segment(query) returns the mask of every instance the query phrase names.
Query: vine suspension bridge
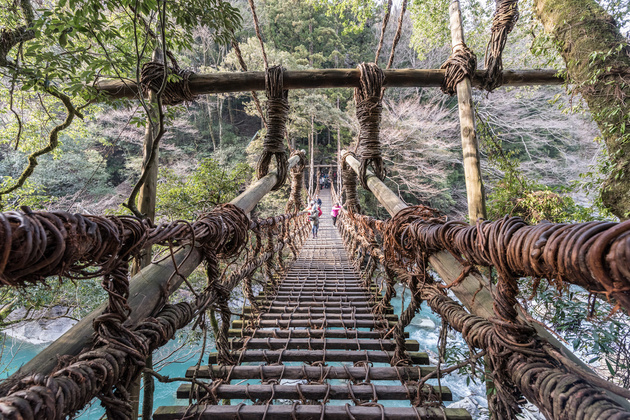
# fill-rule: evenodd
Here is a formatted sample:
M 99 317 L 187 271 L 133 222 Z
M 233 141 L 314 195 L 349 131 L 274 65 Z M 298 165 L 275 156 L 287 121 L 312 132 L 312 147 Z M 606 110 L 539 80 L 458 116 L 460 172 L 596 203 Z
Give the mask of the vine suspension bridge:
M 519 278 L 546 279 L 560 286 L 579 286 L 610 301 L 617 312 L 630 313 L 630 222 L 546 223 L 531 226 L 516 216 L 487 222 L 471 95 L 472 85 L 491 90 L 501 85 L 558 84 L 562 80 L 550 71 L 502 71 L 501 52 L 518 15 L 515 0 L 500 0 L 485 71 L 476 71 L 476 59 L 464 42 L 458 1 L 450 3 L 453 54 L 440 70 L 390 70 L 395 44 L 385 71 L 373 63 L 361 63 L 358 68 L 291 72 L 265 64 L 265 71 L 194 75 L 155 61 L 145 65 L 140 83 L 103 81 L 95 87 L 113 97 L 153 96 L 159 89 L 163 95 L 156 103 L 175 104 L 205 93 L 266 89 L 267 103 L 266 133 L 255 182 L 239 196 L 192 221 L 177 221 L 155 225 L 144 217 L 89 215 L 23 210 L 0 213 L 0 281 L 3 286 L 28 289 L 56 276 L 62 281 L 101 278 L 108 300 L 0 385 L 0 419 L 59 419 L 74 415 L 97 397 L 111 420 L 136 418 L 132 401 L 141 374 L 169 381 L 150 368 L 150 356 L 185 327 L 213 326 L 217 352 L 202 354 L 203 360 L 182 375 L 178 396 L 191 402 L 186 406 L 159 407 L 143 415 L 157 419 L 471 419 L 466 410 L 445 408 L 443 402 L 453 398 L 447 387 L 427 383 L 469 365 L 485 371 L 492 419 L 514 419 L 528 400 L 548 419 L 630 420 L 630 391 L 601 378 L 528 314 L 517 299 Z M 454 220 L 427 206 L 408 206 L 387 187 L 379 137 L 383 93 L 386 87 L 439 86 L 448 94 L 457 93 L 470 224 Z M 360 130 L 355 151 L 338 150 L 336 167 L 342 187 L 322 196 L 327 211 L 332 201 L 345 203 L 336 226 L 323 217 L 319 238 L 309 238 L 310 224 L 303 207 L 306 152 L 293 150 L 287 155 L 284 137 L 289 106 L 288 88 L 353 87 Z M 469 357 L 452 366 L 429 366 L 428 354 L 405 331 L 422 303 L 434 310 L 448 327 L 460 332 L 470 349 Z M 264 195 L 283 186 L 289 176 L 292 184 L 285 214 L 260 220 L 250 215 Z M 357 195 L 358 184 L 371 193 L 392 217 L 387 221 L 362 215 Z M 130 264 L 154 245 L 166 250 L 143 269 L 130 276 Z M 390 306 L 398 283 L 409 289 L 411 300 L 399 317 Z M 247 304 L 241 314 L 233 314 L 227 302 L 236 288 L 242 288 Z M 203 263 L 208 278 L 203 290 L 195 290 L 186 278 Z M 191 299 L 173 304 L 170 298 L 181 287 L 189 288 Z M 314 163 L 311 149 L 309 193 L 313 192 Z M 261 290 L 252 283 L 260 271 L 265 282 Z M 179 74 L 181 81 L 163 81 L 167 72 Z

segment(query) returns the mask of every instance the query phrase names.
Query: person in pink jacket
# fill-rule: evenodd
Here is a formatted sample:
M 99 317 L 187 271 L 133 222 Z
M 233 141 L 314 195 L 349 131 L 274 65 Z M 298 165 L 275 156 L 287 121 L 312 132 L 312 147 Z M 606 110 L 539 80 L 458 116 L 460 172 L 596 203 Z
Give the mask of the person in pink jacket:
M 333 220 L 333 224 L 335 227 L 337 218 L 342 207 L 338 204 L 340 203 L 336 203 L 332 208 L 331 211 L 331 215 Z

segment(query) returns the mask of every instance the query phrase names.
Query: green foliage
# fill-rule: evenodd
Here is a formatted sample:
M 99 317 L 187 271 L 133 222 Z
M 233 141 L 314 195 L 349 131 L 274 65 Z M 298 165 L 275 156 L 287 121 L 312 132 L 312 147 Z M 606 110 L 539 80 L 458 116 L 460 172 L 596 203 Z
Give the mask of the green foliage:
M 630 384 L 630 348 L 625 344 L 630 337 L 630 330 L 625 317 L 622 311 L 614 312 L 612 305 L 593 296 L 579 287 L 573 286 L 561 290 L 551 287 L 546 280 L 542 280 L 535 293 L 536 298 L 532 301 L 530 297 L 534 292 L 531 279 L 523 279 L 520 284 L 521 298 L 532 303 L 527 305 L 530 312 L 538 319 L 544 322 L 556 331 L 591 365 L 597 362 L 608 371 L 610 377 L 623 386 Z
M 449 15 L 448 11 L 450 2 L 449 0 L 421 0 L 412 2 L 409 8 L 413 21 L 413 33 L 411 42 L 421 60 L 425 58 L 427 53 L 433 49 L 450 44 Z
M 552 188 L 532 179 L 528 179 L 520 170 L 520 161 L 516 158 L 517 152 L 504 149 L 501 139 L 494 135 L 490 129 L 488 123 L 479 118 L 477 129 L 480 145 L 487 155 L 489 165 L 502 172 L 502 177 L 488 195 L 487 206 L 488 216 L 491 221 L 506 215 L 519 216 L 528 222 L 534 224 L 544 220 L 552 222 L 584 221 L 596 219 L 592 210 L 579 205 L 569 196 L 564 194 L 570 192 L 570 187 L 562 187 Z
M 308 0 L 306 2 L 319 7 L 318 11 L 322 11 L 328 16 L 337 15 L 341 20 L 343 34 L 355 34 L 364 30 L 366 25 L 376 14 L 379 9 L 377 2 L 373 1 L 357 0 L 335 0 L 331 1 L 317 0 Z
M 251 169 L 247 165 L 239 164 L 233 169 L 228 171 L 212 159 L 204 159 L 199 164 L 188 176 L 176 173 L 173 169 L 161 169 L 159 176 L 158 183 L 156 212 L 159 217 L 164 217 L 170 220 L 182 219 L 193 220 L 202 213 L 207 212 L 217 205 L 228 202 L 236 196 L 239 190 L 251 174 Z

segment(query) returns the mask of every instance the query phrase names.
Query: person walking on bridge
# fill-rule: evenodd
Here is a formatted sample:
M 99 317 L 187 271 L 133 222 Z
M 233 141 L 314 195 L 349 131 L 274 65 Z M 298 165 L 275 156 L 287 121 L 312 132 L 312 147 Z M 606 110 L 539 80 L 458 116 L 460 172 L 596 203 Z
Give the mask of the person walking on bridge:
M 313 238 L 317 238 L 318 229 L 319 225 L 319 218 L 321 217 L 322 213 L 321 207 L 317 206 L 316 202 L 311 202 L 310 206 L 305 210 L 308 214 L 309 221 L 311 221 Z
M 333 226 L 336 226 L 336 221 L 340 211 L 342 208 L 339 203 L 335 203 L 331 210 L 331 215 L 333 222 Z

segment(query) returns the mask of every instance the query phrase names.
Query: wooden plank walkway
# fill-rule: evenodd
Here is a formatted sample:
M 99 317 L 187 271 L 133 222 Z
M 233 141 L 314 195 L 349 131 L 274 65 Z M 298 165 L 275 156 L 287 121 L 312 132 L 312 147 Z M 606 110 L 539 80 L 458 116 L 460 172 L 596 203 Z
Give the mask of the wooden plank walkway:
M 411 383 L 436 369 L 428 365 L 428 354 L 419 351 L 418 341 L 407 340 L 406 347 L 415 365 L 400 367 L 390 366 L 395 345 L 387 333 L 398 320 L 390 307 L 382 317 L 375 317 L 371 311 L 376 287 L 366 288 L 349 260 L 341 239 L 328 214 L 331 207 L 330 196 L 322 193 L 324 215 L 321 220 L 318 238 L 309 238 L 276 291 L 266 289 L 256 302 L 265 307 L 260 316 L 253 314 L 243 320 L 233 321 L 229 343 L 232 356 L 238 362 L 236 366 L 216 366 L 217 353 L 209 354 L 209 366 L 187 369 L 186 376 L 209 381 L 207 388 L 185 384 L 178 389 L 176 397 L 198 399 L 206 397 L 210 389 L 215 400 L 231 400 L 229 404 L 158 407 L 153 416 L 154 420 L 191 419 L 321 419 L 406 419 L 467 420 L 472 418 L 465 410 L 439 407 L 439 401 L 450 401 L 453 395 L 448 388 L 426 385 L 420 389 Z M 426 402 L 415 408 L 410 402 L 417 399 Z M 391 403 L 380 404 L 386 400 L 400 400 L 393 407 Z M 257 382 L 242 384 L 243 379 Z M 394 385 L 378 381 L 396 381 Z M 372 366 L 379 362 L 386 366 Z

